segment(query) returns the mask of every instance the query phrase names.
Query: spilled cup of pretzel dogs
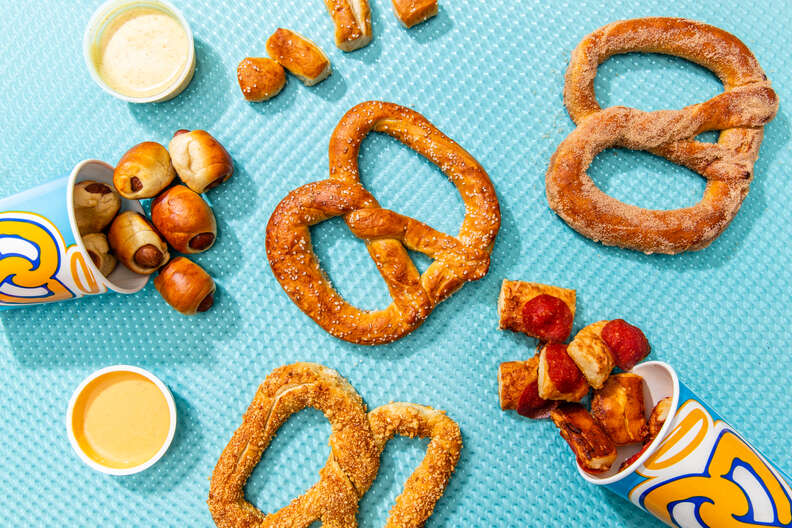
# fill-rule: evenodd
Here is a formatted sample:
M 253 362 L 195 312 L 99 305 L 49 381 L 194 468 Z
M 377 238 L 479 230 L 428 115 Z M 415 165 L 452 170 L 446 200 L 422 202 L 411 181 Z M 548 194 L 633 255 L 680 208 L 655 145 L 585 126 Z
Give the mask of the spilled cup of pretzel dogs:
M 574 453 L 579 474 L 587 481 L 606 488 L 672 526 L 735 526 L 734 519 L 741 518 L 748 524 L 781 525 L 792 521 L 792 480 L 746 441 L 709 406 L 680 381 L 675 370 L 663 361 L 643 361 L 650 352 L 650 343 L 641 329 L 621 319 L 605 320 L 584 326 L 570 341 L 577 299 L 575 290 L 528 282 L 504 280 L 498 302 L 499 327 L 528 335 L 540 341 L 535 355 L 528 360 L 503 362 L 499 367 L 498 380 L 500 406 L 533 420 L 550 419 Z
M 114 167 L 95 159 L 79 163 L 70 176 L 0 200 L 0 259 L 4 263 L 0 291 L 0 309 L 71 299 L 113 291 L 128 294 L 140 291 L 155 273 L 154 285 L 168 304 L 181 313 L 191 315 L 209 310 L 214 302 L 215 284 L 211 276 L 188 256 L 209 250 L 217 239 L 217 223 L 212 209 L 203 196 L 207 191 L 227 181 L 233 173 L 233 161 L 224 147 L 205 130 L 178 130 L 166 147 L 156 142 L 144 142 L 130 148 Z M 150 200 L 151 215 L 147 217 L 140 200 Z

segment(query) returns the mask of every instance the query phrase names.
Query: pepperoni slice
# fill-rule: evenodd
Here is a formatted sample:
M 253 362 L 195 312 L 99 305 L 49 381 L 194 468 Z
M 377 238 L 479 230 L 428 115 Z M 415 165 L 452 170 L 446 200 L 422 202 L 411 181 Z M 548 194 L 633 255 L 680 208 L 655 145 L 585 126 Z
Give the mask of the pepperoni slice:
M 576 391 L 581 385 L 586 383 L 582 373 L 567 352 L 567 344 L 546 344 L 544 349 L 547 365 L 547 374 L 560 392 L 565 393 L 571 393 Z
M 567 304 L 557 297 L 546 294 L 540 294 L 529 301 L 525 304 L 522 311 L 523 323 L 527 333 L 542 341 L 551 342 L 561 342 L 568 338 L 571 332 L 573 323 L 573 315 Z
M 644 334 L 639 328 L 628 323 L 622 319 L 616 319 L 607 323 L 603 328 L 601 336 L 613 354 L 617 366 L 626 371 L 631 369 L 639 362 L 648 355 L 651 349 L 648 341 Z
M 631 465 L 646 451 L 650 444 L 650 442 L 644 445 L 641 450 L 636 453 L 627 459 L 621 464 L 619 468 L 619 473 Z
M 538 396 L 538 383 L 535 379 L 525 387 L 520 397 L 516 411 L 520 415 L 535 419 L 548 417 L 549 413 L 557 404 L 556 402 L 545 400 Z

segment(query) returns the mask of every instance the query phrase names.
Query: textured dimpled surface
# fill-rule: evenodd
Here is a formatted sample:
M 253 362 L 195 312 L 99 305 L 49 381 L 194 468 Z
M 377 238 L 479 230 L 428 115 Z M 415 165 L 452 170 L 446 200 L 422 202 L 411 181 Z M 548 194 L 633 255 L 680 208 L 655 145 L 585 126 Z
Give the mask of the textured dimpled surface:
M 209 195 L 220 226 L 217 244 L 197 259 L 218 281 L 217 305 L 205 315 L 187 319 L 165 306 L 151 285 L 135 296 L 111 295 L 0 313 L 0 467 L 0 524 L 11 526 L 212 526 L 206 501 L 212 468 L 263 378 L 276 366 L 299 360 L 318 362 L 339 370 L 373 408 L 396 399 L 443 408 L 460 424 L 465 444 L 457 471 L 427 526 L 660 526 L 648 516 L 607 491 L 583 483 L 568 449 L 549 422 L 532 422 L 498 409 L 496 374 L 499 362 L 531 356 L 532 340 L 497 330 L 496 300 L 502 278 L 543 282 L 579 290 L 576 329 L 600 319 L 621 317 L 643 328 L 653 346 L 651 358 L 669 361 L 689 385 L 786 471 L 792 469 L 788 447 L 789 391 L 792 380 L 790 285 L 790 121 L 785 102 L 792 100 L 788 5 L 758 0 L 737 8 L 711 2 L 535 2 L 442 0 L 438 17 L 409 31 L 400 27 L 387 0 L 372 0 L 374 41 L 364 49 L 347 55 L 334 47 L 332 24 L 322 2 L 178 0 L 195 33 L 198 64 L 194 81 L 180 97 L 163 104 L 131 106 L 104 94 L 89 78 L 81 54 L 82 31 L 98 1 L 8 2 L 0 19 L 0 182 L 0 197 L 67 175 L 79 160 L 96 157 L 114 164 L 129 147 L 146 139 L 166 143 L 177 128 L 206 128 L 226 146 L 236 162 L 236 175 Z M 563 75 L 570 53 L 583 36 L 610 21 L 648 15 L 685 16 L 734 32 L 753 50 L 779 93 L 782 110 L 766 128 L 753 186 L 733 224 L 707 250 L 672 257 L 649 256 L 596 244 L 576 234 L 549 210 L 544 194 L 544 173 L 553 150 L 574 127 L 561 102 Z M 416 333 L 389 346 L 366 348 L 336 341 L 301 313 L 283 292 L 268 268 L 264 247 L 265 224 L 278 201 L 301 184 L 327 178 L 327 146 L 332 129 L 346 110 L 368 99 L 383 99 L 413 107 L 473 154 L 489 172 L 499 194 L 503 221 L 488 277 L 468 285 L 438 307 Z M 122 363 L 149 368 L 173 390 L 180 418 L 174 443 L 162 462 L 142 474 L 118 479 L 99 474 L 78 461 L 67 442 L 64 420 L 68 398 L 81 379 L 97 368 Z M 390 138 L 375 135 L 365 142 L 361 157 L 363 180 L 382 205 L 455 235 L 463 215 L 462 202 L 451 184 L 428 163 Z M 602 106 L 629 105 L 645 109 L 677 108 L 708 99 L 722 89 L 712 73 L 679 59 L 646 55 L 616 56 L 602 65 L 595 85 Z M 248 497 L 264 511 L 274 511 L 311 486 L 328 454 L 329 424 L 318 411 L 304 411 L 286 423 L 247 486 Z M 307 35 L 328 53 L 335 73 L 310 90 L 292 76 L 283 92 L 268 103 L 246 104 L 235 81 L 235 67 L 244 56 L 263 56 L 265 37 L 281 25 Z M 647 154 L 612 150 L 599 155 L 590 171 L 597 184 L 620 199 L 647 207 L 678 208 L 698 201 L 704 182 L 688 171 Z M 364 248 L 338 219 L 312 228 L 317 254 L 341 293 L 363 309 L 387 306 L 388 294 Z M 397 438 L 385 450 L 378 480 L 361 502 L 360 526 L 382 526 L 395 497 L 426 449 L 426 441 Z

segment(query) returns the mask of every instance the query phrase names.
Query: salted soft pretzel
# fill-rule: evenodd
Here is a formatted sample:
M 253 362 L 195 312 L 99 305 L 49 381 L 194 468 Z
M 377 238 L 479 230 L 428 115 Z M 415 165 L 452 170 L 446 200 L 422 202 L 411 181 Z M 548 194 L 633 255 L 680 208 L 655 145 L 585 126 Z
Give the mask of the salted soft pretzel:
M 577 127 L 561 144 L 551 159 L 546 176 L 546 191 L 550 207 L 572 228 L 595 241 L 651 253 L 674 254 L 706 247 L 726 228 L 738 211 L 749 189 L 765 125 L 776 115 L 778 99 L 767 78 L 750 50 L 737 38 L 721 29 L 698 22 L 677 18 L 643 18 L 612 23 L 585 37 L 573 52 L 565 79 L 564 102 Z M 594 97 L 594 81 L 598 65 L 613 55 L 631 52 L 663 53 L 684 58 L 711 70 L 724 84 L 724 92 L 706 102 L 681 109 L 647 112 L 625 107 L 601 108 Z M 695 206 L 674 210 L 650 210 L 623 203 L 600 191 L 586 173 L 594 157 L 603 150 L 615 146 L 648 151 L 695 171 L 708 180 L 703 198 Z M 694 140 L 698 133 L 721 130 L 717 145 Z
M 208 505 L 215 522 L 219 528 L 253 527 L 308 526 L 320 518 L 326 527 L 352 527 L 356 525 L 357 505 L 361 495 L 372 483 L 377 473 L 379 458 L 362 399 L 352 386 L 334 370 L 312 363 L 297 363 L 274 370 L 260 386 L 239 427 L 217 462 L 211 480 Z M 331 454 L 327 464 L 320 472 L 320 480 L 303 495 L 275 513 L 266 515 L 244 499 L 245 484 L 278 430 L 290 415 L 307 407 L 312 407 L 322 411 L 331 423 L 330 447 Z
M 395 104 L 373 101 L 357 105 L 344 116 L 332 135 L 329 150 L 330 178 L 303 186 L 291 192 L 277 206 L 268 223 L 266 241 L 267 256 L 275 276 L 291 299 L 310 317 L 332 335 L 349 342 L 371 345 L 392 342 L 415 330 L 438 304 L 467 282 L 482 278 L 488 271 L 492 247 L 500 225 L 500 212 L 496 194 L 487 174 L 474 158 L 418 113 Z M 360 182 L 358 163 L 359 148 L 370 131 L 383 132 L 399 140 L 437 165 L 457 187 L 465 205 L 465 217 L 457 237 L 449 236 L 413 219 L 382 208 Z M 382 311 L 362 311 L 349 304 L 341 297 L 321 270 L 311 244 L 309 226 L 336 216 L 343 216 L 352 233 L 365 241 L 369 252 L 388 287 L 393 303 Z M 435 260 L 423 274 L 419 273 L 407 253 L 407 248 L 431 256 Z
M 349 52 L 364 47 L 372 41 L 372 29 L 370 8 L 368 0 L 325 0 L 326 7 L 335 24 L 335 39 L 337 47 L 344 51 Z
M 410 403 L 391 403 L 377 408 L 369 413 L 369 420 L 378 451 L 381 455 L 386 443 L 396 434 L 411 437 L 431 438 L 425 457 L 419 466 L 409 477 L 402 492 L 397 498 L 386 523 L 385 528 L 422 527 L 433 512 L 436 503 L 442 495 L 459 459 L 462 443 L 459 426 L 442 412 L 431 408 Z
M 380 457 L 386 443 L 396 434 L 431 438 L 424 460 L 408 479 L 388 517 L 386 528 L 418 528 L 424 525 L 444 491 L 459 458 L 462 442 L 458 425 L 441 411 L 409 403 L 390 403 L 367 413 L 361 397 L 336 371 L 313 363 L 295 363 L 274 370 L 260 386 L 239 427 L 222 453 L 211 478 L 208 505 L 216 525 L 221 528 L 279 527 L 306 528 L 319 519 L 325 528 L 355 528 L 359 501 L 369 488 L 377 475 Z M 332 428 L 330 439 L 331 454 L 320 474 L 320 480 L 304 494 L 277 512 L 266 515 L 244 499 L 244 486 L 277 431 L 290 415 L 310 406 L 320 410 L 329 418 Z

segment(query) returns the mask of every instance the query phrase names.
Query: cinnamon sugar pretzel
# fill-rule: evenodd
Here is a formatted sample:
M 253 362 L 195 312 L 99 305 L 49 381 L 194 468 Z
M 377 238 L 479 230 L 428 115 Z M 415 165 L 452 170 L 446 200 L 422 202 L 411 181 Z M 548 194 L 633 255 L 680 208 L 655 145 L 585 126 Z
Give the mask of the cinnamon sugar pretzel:
M 357 105 L 344 116 L 332 134 L 329 151 L 330 178 L 303 186 L 291 192 L 276 207 L 267 225 L 266 248 L 270 265 L 277 280 L 300 309 L 331 334 L 349 342 L 371 345 L 392 342 L 415 330 L 438 304 L 466 283 L 483 277 L 488 271 L 492 247 L 500 225 L 500 213 L 496 194 L 487 174 L 474 158 L 418 113 L 395 104 L 373 101 Z M 437 165 L 457 187 L 465 205 L 465 217 L 457 237 L 449 236 L 413 219 L 382 208 L 360 182 L 358 163 L 359 148 L 370 131 L 383 132 L 397 139 Z M 382 311 L 362 311 L 347 303 L 335 289 L 322 271 L 312 248 L 309 227 L 335 216 L 343 216 L 352 233 L 365 241 L 369 252 L 388 287 L 393 303 Z M 419 274 L 406 249 L 424 253 L 435 260 L 423 274 Z
M 765 125 L 776 115 L 778 98 L 753 54 L 740 40 L 723 30 L 698 22 L 677 18 L 643 18 L 612 23 L 585 37 L 574 51 L 566 75 L 563 100 L 577 127 L 560 145 L 551 159 L 546 176 L 546 193 L 551 208 L 571 227 L 583 235 L 596 241 L 650 253 L 673 254 L 706 247 L 725 229 L 737 213 L 749 189 Z M 598 65 L 614 55 L 631 52 L 661 53 L 685 58 L 710 70 L 723 82 L 724 92 L 706 102 L 681 109 L 647 112 L 625 107 L 601 108 L 595 98 L 594 83 Z M 648 151 L 697 172 L 708 181 L 702 200 L 694 206 L 675 210 L 650 210 L 622 203 L 599 190 L 586 172 L 595 156 L 603 150 L 614 146 Z M 694 140 L 698 133 L 721 130 L 717 145 Z
M 459 426 L 441 411 L 409 403 L 390 403 L 366 414 L 365 406 L 354 388 L 334 370 L 313 363 L 297 363 L 278 368 L 269 375 L 259 388 L 239 427 L 221 455 L 212 476 L 208 504 L 215 523 L 221 528 L 256 527 L 261 528 L 287 526 L 294 528 L 306 528 L 319 519 L 326 528 L 355 528 L 359 501 L 369 488 L 377 474 L 380 457 L 386 443 L 396 434 L 431 438 L 424 460 L 408 479 L 387 520 L 386 528 L 417 528 L 423 526 L 441 497 L 458 461 L 462 445 Z M 320 480 L 303 495 L 275 513 L 266 515 L 244 499 L 244 486 L 277 431 L 290 415 L 310 406 L 322 410 L 331 422 L 330 457 L 320 473 Z

